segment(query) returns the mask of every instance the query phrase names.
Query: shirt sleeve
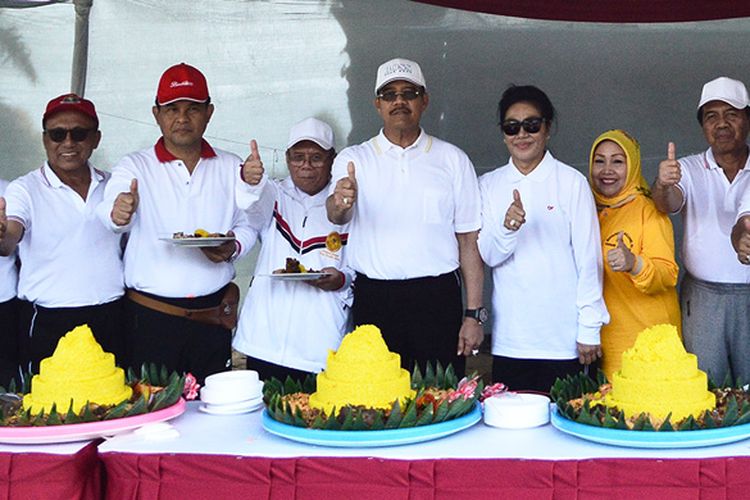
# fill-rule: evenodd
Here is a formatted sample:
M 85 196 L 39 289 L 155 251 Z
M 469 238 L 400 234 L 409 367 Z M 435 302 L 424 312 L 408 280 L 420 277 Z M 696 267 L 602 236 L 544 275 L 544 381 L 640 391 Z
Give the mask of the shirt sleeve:
M 510 202 L 504 208 L 499 200 L 507 199 L 494 188 L 491 177 L 482 176 L 479 181 L 479 186 L 481 202 L 481 228 L 478 239 L 478 248 L 483 261 L 490 267 L 497 267 L 507 260 L 514 252 L 516 248 L 518 233 L 523 227 L 517 231 L 511 231 L 505 228 L 502 222 Z
M 737 212 L 736 222 L 742 217 L 750 214 L 750 187 L 745 189 L 744 193 L 741 196 L 738 203 Z
M 20 178 L 13 181 L 8 185 L 4 195 L 6 202 L 6 215 L 9 219 L 17 221 L 23 226 L 25 231 L 30 231 L 32 224 L 32 219 L 33 203 L 29 192 L 25 184 Z
M 236 184 L 235 193 L 237 205 L 239 209 L 244 211 L 250 227 L 259 232 L 267 225 L 273 213 L 273 209 L 277 196 L 277 187 L 276 182 L 264 175 L 260 183 L 254 186 L 248 184 L 240 179 Z
M 667 216 L 656 211 L 652 204 L 643 211 L 643 229 L 641 249 L 635 256 L 640 256 L 643 264 L 639 273 L 630 277 L 636 288 L 646 294 L 652 294 L 659 293 L 676 286 L 679 269 L 675 260 L 674 241 L 672 224 Z
M 577 342 L 590 345 L 600 344 L 600 330 L 603 325 L 609 322 L 609 314 L 604 303 L 602 291 L 603 275 L 600 234 L 598 221 L 593 196 L 582 175 L 576 177 L 576 182 L 572 183 L 570 187 L 573 191 L 571 195 L 571 241 L 578 278 L 576 293 L 576 304 L 578 312 L 578 325 Z
M 481 225 L 481 200 L 476 173 L 473 164 L 467 155 L 462 151 L 458 150 L 456 162 L 457 164 L 453 186 L 454 202 L 455 211 L 454 220 L 455 233 L 466 233 L 478 230 Z

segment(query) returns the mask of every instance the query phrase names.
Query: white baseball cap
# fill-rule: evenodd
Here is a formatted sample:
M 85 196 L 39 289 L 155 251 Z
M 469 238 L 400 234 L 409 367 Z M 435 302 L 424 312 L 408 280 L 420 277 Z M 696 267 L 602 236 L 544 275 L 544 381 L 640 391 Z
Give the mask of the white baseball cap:
M 703 87 L 701 97 L 698 105 L 698 109 L 708 102 L 716 100 L 724 102 L 737 109 L 744 109 L 750 105 L 750 99 L 748 96 L 748 92 L 744 84 L 740 81 L 726 77 L 719 77 L 707 83 Z
M 287 150 L 299 142 L 307 140 L 315 143 L 325 150 L 329 150 L 335 146 L 334 133 L 331 127 L 326 123 L 313 117 L 309 117 L 299 122 L 293 126 L 290 131 Z
M 377 75 L 375 89 L 375 93 L 384 86 L 389 83 L 394 81 L 401 80 L 407 81 L 419 86 L 426 87 L 425 80 L 421 69 L 418 63 L 407 59 L 399 58 L 394 58 L 380 65 L 377 71 Z

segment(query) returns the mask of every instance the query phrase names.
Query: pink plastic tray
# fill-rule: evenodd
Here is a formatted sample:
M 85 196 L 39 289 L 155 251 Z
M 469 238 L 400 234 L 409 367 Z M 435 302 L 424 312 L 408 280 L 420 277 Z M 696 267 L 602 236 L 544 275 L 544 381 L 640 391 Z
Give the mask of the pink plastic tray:
M 110 420 L 84 423 L 37 427 L 0 427 L 0 443 L 15 444 L 45 444 L 71 442 L 89 440 L 101 437 L 108 437 L 132 430 L 147 424 L 170 420 L 182 414 L 186 408 L 185 400 L 181 398 L 178 402 L 171 406 L 155 412 L 129 417 Z

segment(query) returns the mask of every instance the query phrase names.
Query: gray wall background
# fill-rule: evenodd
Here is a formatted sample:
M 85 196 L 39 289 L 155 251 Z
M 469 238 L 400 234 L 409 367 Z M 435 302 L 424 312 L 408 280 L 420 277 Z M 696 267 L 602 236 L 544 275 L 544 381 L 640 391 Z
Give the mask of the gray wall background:
M 282 154 L 290 124 L 313 114 L 333 124 L 339 148 L 374 136 L 381 125 L 372 105 L 375 69 L 381 62 L 398 55 L 421 62 L 432 98 L 423 125 L 431 133 L 459 145 L 470 155 L 480 175 L 507 160 L 494 115 L 498 98 L 508 83 L 534 84 L 548 92 L 560 115 L 549 146 L 558 158 L 586 172 L 590 142 L 608 128 L 624 128 L 641 141 L 645 176 L 651 180 L 670 140 L 676 142 L 679 156 L 702 151 L 706 146 L 694 115 L 702 84 L 721 74 L 747 81 L 750 70 L 750 19 L 672 24 L 600 24 L 538 21 L 471 13 L 398 0 L 278 1 L 206 0 L 95 0 L 91 13 L 87 96 L 95 102 L 101 117 L 102 141 L 92 160 L 106 170 L 127 152 L 152 145 L 159 135 L 150 111 L 160 73 L 167 67 L 183 60 L 204 70 L 217 109 L 207 132 L 211 143 L 245 157 L 250 139 L 257 138 L 266 164 L 276 176 L 286 175 Z M 72 4 L 28 9 L 0 9 L 0 177 L 11 179 L 39 166 L 44 157 L 39 122 L 46 102 L 70 88 L 74 17 Z M 240 264 L 240 276 L 245 283 L 253 262 L 252 256 Z

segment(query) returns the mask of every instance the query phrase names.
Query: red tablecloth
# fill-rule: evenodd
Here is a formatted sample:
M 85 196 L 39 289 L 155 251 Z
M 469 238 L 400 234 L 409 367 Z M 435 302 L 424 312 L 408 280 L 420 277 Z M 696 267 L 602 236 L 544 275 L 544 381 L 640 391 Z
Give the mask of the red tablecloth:
M 256 498 L 281 499 L 397 499 L 422 500 L 468 498 L 475 500 L 500 498 L 572 500 L 618 498 L 675 500 L 680 499 L 746 499 L 750 494 L 750 457 L 697 459 L 597 459 L 556 461 L 507 459 L 464 459 L 402 460 L 371 458 L 261 458 L 223 455 L 107 453 L 100 455 L 107 469 L 107 498 L 118 499 Z
M 38 452 L 0 452 L 0 499 L 42 499 L 59 500 L 98 499 L 102 497 L 102 479 L 103 469 L 98 459 L 96 443 L 92 442 L 72 454 L 58 454 Z

